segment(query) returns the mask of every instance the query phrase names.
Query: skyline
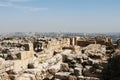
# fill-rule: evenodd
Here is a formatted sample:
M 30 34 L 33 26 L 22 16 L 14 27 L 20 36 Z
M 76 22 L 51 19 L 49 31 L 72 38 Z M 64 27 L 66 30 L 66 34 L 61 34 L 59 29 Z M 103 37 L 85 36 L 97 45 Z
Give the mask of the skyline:
M 119 32 L 120 26 L 120 22 L 119 24 L 120 18 L 120 1 L 118 0 L 73 0 L 58 0 L 60 1 L 52 0 L 0 0 L 0 23 L 1 21 L 0 28 L 0 32 L 60 32 L 58 31 L 65 32 L 108 32 Z

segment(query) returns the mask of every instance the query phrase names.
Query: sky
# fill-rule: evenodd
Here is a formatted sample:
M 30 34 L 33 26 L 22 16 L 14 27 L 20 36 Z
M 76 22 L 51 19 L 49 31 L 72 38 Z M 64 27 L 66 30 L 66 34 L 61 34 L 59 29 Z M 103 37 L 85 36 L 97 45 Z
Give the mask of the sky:
M 0 32 L 60 32 L 58 31 L 65 32 L 86 32 L 90 33 L 99 32 L 119 32 L 120 30 L 120 0 L 0 0 Z

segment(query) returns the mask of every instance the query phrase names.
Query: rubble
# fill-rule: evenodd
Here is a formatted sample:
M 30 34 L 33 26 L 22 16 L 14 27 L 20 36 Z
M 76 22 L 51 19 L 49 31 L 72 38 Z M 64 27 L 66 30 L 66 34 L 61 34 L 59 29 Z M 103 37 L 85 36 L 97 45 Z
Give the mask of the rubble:
M 117 42 L 117 46 L 114 46 L 111 39 L 107 37 L 103 36 L 98 36 L 94 37 L 70 37 L 64 38 L 66 37 L 60 38 L 55 38 L 47 39 L 43 37 L 42 38 L 14 39 L 15 38 L 9 39 L 1 40 L 0 45 L 0 71 L 1 75 L 0 76 L 0 80 L 113 80 L 117 79 L 118 80 L 120 79 L 118 75 L 119 75 L 119 56 L 120 52 L 119 47 L 119 39 Z M 116 67 L 112 66 L 116 65 Z M 108 52 L 109 49 L 109 54 Z

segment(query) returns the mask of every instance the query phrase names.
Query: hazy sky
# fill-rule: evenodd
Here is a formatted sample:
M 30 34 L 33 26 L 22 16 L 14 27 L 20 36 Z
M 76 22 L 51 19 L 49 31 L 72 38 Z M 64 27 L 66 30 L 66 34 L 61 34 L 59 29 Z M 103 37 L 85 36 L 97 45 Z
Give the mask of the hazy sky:
M 0 0 L 0 32 L 27 32 L 60 32 L 58 31 L 65 32 L 119 32 L 120 30 L 120 0 Z

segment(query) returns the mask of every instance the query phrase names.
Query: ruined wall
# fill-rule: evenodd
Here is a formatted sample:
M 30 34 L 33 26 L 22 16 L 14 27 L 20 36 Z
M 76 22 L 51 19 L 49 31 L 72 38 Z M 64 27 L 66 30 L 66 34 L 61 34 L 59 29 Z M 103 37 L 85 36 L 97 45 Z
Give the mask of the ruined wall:
M 93 41 L 77 41 L 77 45 L 83 47 L 85 47 L 89 45 L 90 44 L 95 44 L 97 42 Z

